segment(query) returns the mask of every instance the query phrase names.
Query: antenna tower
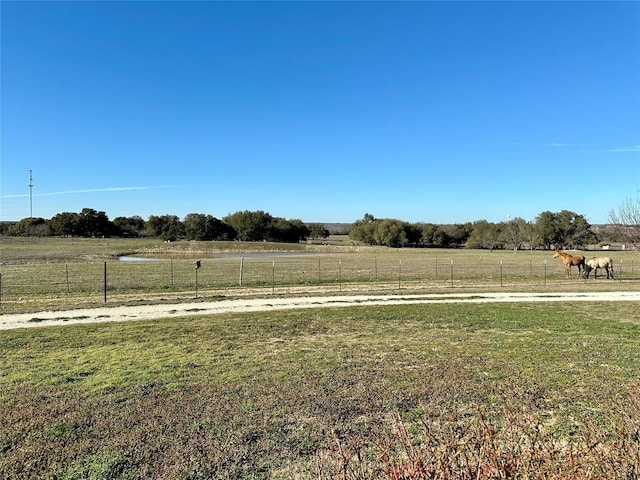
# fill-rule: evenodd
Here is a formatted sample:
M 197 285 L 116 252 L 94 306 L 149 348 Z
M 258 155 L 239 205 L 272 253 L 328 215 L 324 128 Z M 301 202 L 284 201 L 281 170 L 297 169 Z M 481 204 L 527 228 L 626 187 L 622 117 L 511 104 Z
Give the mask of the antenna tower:
M 33 189 L 33 181 L 32 170 L 29 170 L 29 177 L 30 197 L 30 218 L 33 218 L 33 210 L 32 201 L 33 193 L 32 195 Z

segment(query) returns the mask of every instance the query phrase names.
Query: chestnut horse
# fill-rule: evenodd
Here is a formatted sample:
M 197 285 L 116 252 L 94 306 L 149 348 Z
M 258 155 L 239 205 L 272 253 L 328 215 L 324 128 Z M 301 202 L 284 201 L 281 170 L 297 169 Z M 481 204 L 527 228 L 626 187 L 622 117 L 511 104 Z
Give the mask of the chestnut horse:
M 610 257 L 594 257 L 587 261 L 583 273 L 584 278 L 588 278 L 591 271 L 594 270 L 594 278 L 597 278 L 597 272 L 599 268 L 605 268 L 607 275 L 607 279 L 611 278 L 612 280 L 614 277 L 613 262 Z
M 581 271 L 585 268 L 585 257 L 581 255 L 571 255 L 567 253 L 560 250 L 556 250 L 552 258 L 556 258 L 560 257 L 564 263 L 567 274 L 567 276 L 571 277 L 571 266 L 578 266 L 578 274 L 580 275 Z

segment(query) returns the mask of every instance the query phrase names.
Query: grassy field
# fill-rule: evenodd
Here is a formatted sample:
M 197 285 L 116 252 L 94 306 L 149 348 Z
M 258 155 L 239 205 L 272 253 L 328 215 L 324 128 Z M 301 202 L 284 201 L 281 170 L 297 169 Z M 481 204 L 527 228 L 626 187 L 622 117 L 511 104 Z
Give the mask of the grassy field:
M 146 239 L 0 238 L 0 311 L 7 313 L 65 309 L 67 305 L 92 306 L 104 303 L 105 295 L 110 304 L 141 302 L 193 300 L 197 286 L 199 296 L 205 299 L 251 295 L 293 294 L 315 291 L 337 293 L 362 291 L 445 292 L 454 289 L 470 291 L 505 289 L 516 291 L 550 291 L 637 290 L 640 285 L 640 254 L 636 252 L 607 252 L 614 258 L 616 281 L 566 278 L 562 263 L 546 251 L 489 251 L 458 249 L 396 249 L 356 246 L 342 236 L 317 245 L 228 242 L 164 242 Z M 122 255 L 156 259 L 152 261 L 120 261 Z M 202 267 L 196 274 L 194 264 L 195 259 L 202 260 Z M 603 252 L 582 252 L 589 257 Z
M 58 327 L 0 332 L 0 478 L 100 479 L 431 478 L 631 479 L 640 476 L 640 315 L 636 304 L 578 304 L 498 304 L 360 307 L 170 319 L 159 321 Z
M 0 331 L 0 479 L 360 479 L 364 478 L 467 479 L 511 478 L 534 479 L 627 479 L 640 478 L 640 314 L 637 303 L 582 303 L 426 305 L 340 308 L 179 318 L 142 322 L 79 325 Z M 496 252 L 457 250 L 398 250 L 354 246 L 342 239 L 332 245 L 291 245 L 179 242 L 171 244 L 148 240 L 1 238 L 2 313 L 101 304 L 104 265 L 107 261 L 109 303 L 193 300 L 194 259 L 204 258 L 200 276 L 202 300 L 250 295 L 293 295 L 306 292 L 401 291 L 551 291 L 638 290 L 637 253 L 610 252 L 615 261 L 624 265 L 622 280 L 565 279 L 561 264 L 547 252 Z M 223 254 L 278 253 L 311 253 L 300 257 L 245 257 L 243 285 L 239 285 L 239 260 Z M 116 259 L 125 253 L 173 260 L 122 263 Z

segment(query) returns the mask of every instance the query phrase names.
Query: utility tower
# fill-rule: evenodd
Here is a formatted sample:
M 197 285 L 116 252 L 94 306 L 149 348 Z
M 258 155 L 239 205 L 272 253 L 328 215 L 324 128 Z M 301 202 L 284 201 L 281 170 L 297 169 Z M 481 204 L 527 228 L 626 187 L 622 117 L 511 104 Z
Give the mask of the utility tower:
M 32 170 L 29 170 L 29 178 L 30 198 L 30 218 L 33 218 L 33 209 L 32 205 L 33 189 L 33 181 Z

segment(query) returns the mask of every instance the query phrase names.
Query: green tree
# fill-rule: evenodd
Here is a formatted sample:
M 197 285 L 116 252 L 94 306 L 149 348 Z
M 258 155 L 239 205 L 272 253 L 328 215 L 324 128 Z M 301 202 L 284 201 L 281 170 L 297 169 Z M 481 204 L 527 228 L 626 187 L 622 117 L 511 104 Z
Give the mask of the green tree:
M 49 226 L 51 235 L 58 236 L 71 236 L 80 234 L 79 223 L 79 214 L 72 212 L 63 212 L 58 214 L 57 214 L 49 220 Z
M 456 246 L 460 247 L 465 245 L 473 229 L 473 225 L 471 222 L 467 222 L 463 224 L 455 224 L 451 229 L 449 234 L 450 238 L 450 245 Z
M 267 239 L 269 235 L 273 217 L 269 214 L 263 211 L 240 211 L 227 216 L 222 219 L 224 223 L 231 226 L 237 233 L 237 238 L 242 241 L 262 241 Z
M 309 237 L 310 231 L 304 223 L 300 219 L 288 220 L 280 217 L 272 218 L 267 239 L 271 241 L 280 242 L 296 243 Z
M 374 222 L 375 226 L 373 234 L 374 244 L 392 247 L 400 247 L 406 245 L 408 241 L 405 229 L 406 223 L 393 219 L 385 219 Z
M 211 239 L 207 231 L 207 216 L 203 214 L 190 213 L 185 216 L 183 222 L 185 229 L 185 238 L 188 240 L 211 240 Z
M 50 231 L 48 223 L 44 218 L 38 217 L 29 217 L 21 220 L 14 224 L 10 225 L 7 229 L 6 234 L 12 236 L 35 236 L 40 237 L 49 235 Z
M 78 217 L 78 226 L 79 234 L 86 237 L 101 237 L 110 236 L 114 230 L 114 226 L 109 220 L 105 212 L 96 210 L 89 208 L 83 208 Z
M 185 228 L 186 239 L 191 240 L 200 240 L 204 241 L 219 240 L 232 240 L 236 237 L 233 228 L 213 216 L 204 214 L 190 213 L 185 217 L 183 221 Z
M 349 237 L 353 240 L 360 241 L 366 244 L 372 245 L 375 244 L 374 233 L 376 220 L 373 215 L 366 213 L 361 220 L 357 220 L 352 226 L 349 233 Z
M 467 241 L 467 246 L 470 248 L 476 248 L 489 249 L 491 250 L 504 247 L 504 243 L 501 226 L 483 219 L 474 223 L 473 225 L 473 229 Z
M 323 224 L 317 223 L 308 223 L 309 233 L 309 237 L 313 239 L 323 238 L 327 238 L 330 234 L 329 230 L 325 228 Z
M 547 211 L 540 213 L 536 219 L 536 227 L 540 236 L 542 243 L 546 249 L 556 248 L 560 249 L 565 248 L 572 248 L 582 246 L 596 241 L 596 235 L 592 232 L 590 224 L 586 220 L 584 216 L 567 210 L 563 210 L 556 213 Z
M 185 232 L 184 225 L 176 215 L 167 215 L 157 216 L 151 215 L 145 223 L 145 228 L 149 236 L 156 237 L 169 241 L 174 241 L 185 236 Z
M 116 234 L 125 237 L 130 237 L 134 238 L 142 236 L 144 233 L 145 221 L 139 216 L 132 216 L 130 217 L 118 217 L 114 218 L 113 223 L 116 230 Z
M 504 224 L 503 233 L 507 245 L 510 245 L 515 252 L 520 249 L 527 236 L 528 224 L 522 217 L 517 217 Z

